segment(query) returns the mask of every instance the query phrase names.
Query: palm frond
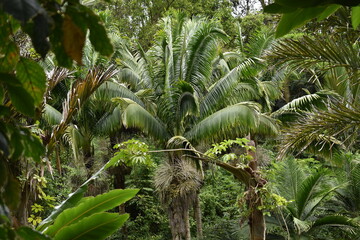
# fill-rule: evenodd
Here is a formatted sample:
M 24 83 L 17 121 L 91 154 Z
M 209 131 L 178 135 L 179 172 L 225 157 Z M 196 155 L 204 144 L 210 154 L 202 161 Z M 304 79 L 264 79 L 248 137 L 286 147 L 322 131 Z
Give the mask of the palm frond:
M 299 189 L 301 184 L 304 180 L 306 178 L 305 174 L 303 170 L 297 162 L 295 158 L 288 158 L 281 162 L 280 164 L 280 168 L 281 169 L 277 170 L 275 187 L 277 191 L 280 195 L 285 197 L 288 200 L 295 200 L 296 195 Z M 294 204 L 295 203 L 291 203 L 290 206 Z M 295 211 L 294 214 L 296 215 Z
M 321 37 L 315 37 L 311 38 L 306 36 L 299 40 L 289 39 L 285 39 L 274 45 L 272 52 L 268 55 L 280 61 L 280 63 L 288 63 L 297 68 L 304 68 L 320 63 L 325 64 L 329 67 L 344 67 L 352 71 L 356 71 L 360 69 L 360 65 L 358 59 L 358 51 L 355 49 L 353 44 L 345 37 L 343 35 L 339 36 L 326 36 L 322 35 Z
M 96 133 L 102 135 L 107 135 L 114 132 L 118 130 L 122 127 L 122 113 L 121 109 L 118 105 L 117 107 L 115 107 L 111 113 L 107 113 L 100 118 L 97 122 L 94 127 Z
M 321 180 L 324 174 L 320 173 L 316 173 L 309 176 L 303 181 L 298 190 L 295 197 L 295 201 L 297 206 L 297 215 L 296 217 L 300 219 L 306 220 L 304 211 L 307 205 L 311 199 L 312 199 L 317 187 Z
M 144 107 L 144 104 L 138 96 L 124 85 L 109 81 L 108 81 L 104 83 L 95 91 L 94 96 L 94 98 L 98 100 L 107 101 L 111 100 L 113 98 L 119 97 L 123 98 L 127 98 L 132 100 L 140 105 Z
M 215 85 L 209 91 L 201 102 L 200 109 L 201 116 L 206 116 L 213 112 L 217 110 L 217 108 L 222 101 L 226 98 L 231 91 L 235 88 L 236 84 L 240 82 L 240 76 L 249 75 L 250 69 L 255 63 L 254 60 L 249 58 L 227 73 L 224 77 L 217 81 Z
M 137 128 L 149 135 L 152 136 L 162 142 L 166 142 L 169 138 L 169 135 L 164 124 L 154 117 L 147 111 L 139 105 L 135 103 L 130 103 L 123 111 L 122 117 L 124 126 L 128 128 Z
M 316 229 L 315 227 L 318 227 L 326 225 L 328 226 L 347 227 L 351 227 L 358 228 L 359 226 L 359 222 L 353 219 L 349 218 L 345 216 L 337 215 L 332 215 L 330 216 L 326 216 L 316 220 L 313 224 L 313 228 Z
M 56 142 L 65 131 L 67 127 L 70 123 L 74 115 L 78 112 L 81 107 L 99 87 L 99 86 L 112 77 L 118 72 L 114 67 L 114 66 L 109 66 L 107 69 L 91 68 L 88 73 L 84 79 L 81 79 L 76 82 L 68 93 L 67 98 L 63 103 L 62 119 L 59 125 L 56 126 L 54 130 L 50 140 L 47 147 L 50 152 Z
M 290 102 L 286 104 L 278 110 L 272 113 L 271 116 L 274 117 L 278 117 L 282 115 L 282 114 L 293 113 L 300 113 L 304 111 L 309 111 L 315 108 L 324 108 L 326 103 L 326 100 L 331 96 L 337 95 L 333 92 L 329 91 L 320 91 L 312 94 L 308 94 L 295 99 Z
M 257 32 L 253 35 L 251 36 L 249 41 L 246 45 L 244 49 L 245 50 L 248 57 L 262 57 L 265 51 L 270 49 L 270 48 L 274 42 L 275 35 L 273 30 L 268 28 L 262 28 Z
M 288 153 L 296 151 L 301 152 L 305 150 L 309 150 L 325 154 L 328 152 L 331 156 L 331 151 L 337 151 L 337 148 L 346 146 L 349 147 L 357 140 L 360 127 L 360 113 L 355 106 L 338 102 L 329 106 L 328 110 L 318 110 L 307 114 L 289 127 L 284 134 L 282 147 L 280 151 L 280 157 L 282 157 Z
M 46 122 L 48 124 L 51 126 L 57 125 L 60 124 L 60 123 L 62 119 L 62 113 L 60 112 L 56 109 L 50 105 L 46 104 L 45 104 L 42 116 L 42 120 L 43 118 Z
M 187 60 L 187 67 L 185 76 L 184 80 L 192 84 L 196 88 L 200 88 L 197 90 L 202 90 L 204 87 L 204 83 L 210 78 L 212 70 L 212 61 L 215 59 L 217 50 L 217 41 L 222 40 L 226 40 L 227 36 L 224 32 L 217 27 L 214 23 L 208 23 L 202 22 L 196 32 L 191 39 L 187 48 L 189 52 Z
M 185 133 L 185 137 L 191 141 L 199 142 L 203 141 L 208 142 L 213 142 L 220 141 L 226 138 L 237 137 L 240 135 L 244 136 L 251 132 L 256 132 L 259 125 L 259 118 L 260 114 L 256 107 L 253 103 L 249 103 L 244 102 L 233 105 L 220 110 L 207 117 L 193 126 L 189 131 Z M 264 125 L 266 123 L 265 118 L 263 122 Z

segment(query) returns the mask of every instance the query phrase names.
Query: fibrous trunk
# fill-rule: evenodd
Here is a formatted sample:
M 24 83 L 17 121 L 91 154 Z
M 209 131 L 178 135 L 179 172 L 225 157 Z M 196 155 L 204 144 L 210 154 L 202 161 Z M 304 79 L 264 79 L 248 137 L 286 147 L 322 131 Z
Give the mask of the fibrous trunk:
M 189 207 L 188 209 L 189 204 L 187 203 L 187 199 L 184 198 L 179 196 L 179 197 L 174 198 L 171 202 L 168 209 L 170 225 L 172 234 L 172 239 L 175 240 L 186 240 L 191 239 L 190 233 L 189 216 Z

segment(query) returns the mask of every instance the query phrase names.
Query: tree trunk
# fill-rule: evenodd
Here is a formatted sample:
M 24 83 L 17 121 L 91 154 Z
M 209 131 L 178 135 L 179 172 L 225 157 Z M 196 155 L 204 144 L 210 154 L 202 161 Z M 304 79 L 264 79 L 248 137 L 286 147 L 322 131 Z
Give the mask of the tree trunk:
M 264 9 L 266 5 L 265 0 L 259 0 L 260 3 L 262 7 L 262 9 Z
M 248 221 L 249 219 L 250 235 L 250 239 L 253 240 L 264 240 L 265 238 L 266 227 L 265 223 L 265 219 L 263 214 L 261 210 L 258 210 L 258 207 L 262 205 L 261 197 L 260 194 L 255 192 L 255 188 L 251 187 L 248 191 L 249 191 L 248 206 L 251 210 L 251 212 Z
M 199 195 L 197 192 L 194 202 L 194 213 L 196 222 L 197 232 L 197 238 L 198 240 L 202 240 L 203 238 L 202 218 L 201 212 L 201 209 Z
M 252 209 L 249 217 L 250 237 L 251 240 L 261 240 L 265 239 L 265 235 L 266 229 L 264 216 L 261 210 L 257 210 L 262 204 L 261 196 L 258 190 L 257 192 L 255 188 L 259 188 L 263 186 L 264 182 L 258 180 L 252 182 L 248 187 L 248 199 L 247 201 L 248 209 Z M 258 159 L 255 151 L 249 150 L 248 153 L 253 159 L 249 162 L 249 166 L 251 170 L 252 175 L 252 179 L 261 179 L 258 172 L 257 173 L 258 167 Z M 250 146 L 256 147 L 255 141 L 251 140 L 248 144 Z
M 191 238 L 190 232 L 189 217 L 189 210 L 187 200 L 182 197 L 179 196 L 174 198 L 171 202 L 168 210 L 170 226 L 172 234 L 172 240 L 190 240 Z

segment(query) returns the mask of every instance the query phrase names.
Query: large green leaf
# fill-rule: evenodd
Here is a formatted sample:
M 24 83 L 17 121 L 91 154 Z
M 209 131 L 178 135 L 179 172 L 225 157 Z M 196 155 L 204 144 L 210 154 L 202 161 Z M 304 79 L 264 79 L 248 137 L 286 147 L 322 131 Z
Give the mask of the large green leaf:
M 104 239 L 122 226 L 124 222 L 128 219 L 129 215 L 127 214 L 120 215 L 117 213 L 98 213 L 92 215 L 89 217 L 85 218 L 78 222 L 69 226 L 64 228 L 55 235 L 54 240 L 100 240 Z
M 89 183 L 98 177 L 98 175 L 102 173 L 106 168 L 111 167 L 107 164 L 100 169 L 85 182 L 74 192 L 68 195 L 70 196 L 59 205 L 55 207 L 53 212 L 45 219 L 38 225 L 37 230 L 40 231 L 44 231 L 49 225 L 53 223 L 56 218 L 65 210 L 72 207 L 76 206 L 83 197 L 86 191 L 87 191 L 87 187 Z
M 56 109 L 50 105 L 46 104 L 45 104 L 43 112 L 42 117 L 47 123 L 47 124 L 51 125 L 51 126 L 60 124 L 60 123 L 62 119 L 62 113 L 60 112 Z
M 8 41 L 4 41 L 4 42 L 0 47 L 0 71 L 3 72 L 10 72 L 14 70 L 19 59 L 19 51 L 17 46 L 14 42 Z M 5 26 L 0 26 L 0 27 L 4 27 Z
M 43 96 L 46 88 L 46 76 L 42 67 L 34 61 L 26 58 L 21 57 L 16 67 L 16 75 L 22 84 L 25 90 L 31 95 L 34 100 L 35 106 L 39 106 L 43 100 Z
M 283 15 L 278 25 L 276 32 L 276 37 L 280 37 L 283 36 L 291 31 L 291 30 L 301 26 L 313 18 L 321 16 L 321 18 L 323 18 L 337 10 L 340 7 L 337 5 L 331 5 L 327 6 L 322 6 L 307 8 L 299 8 L 295 11 L 283 14 Z
M 317 227 L 326 225 L 333 226 L 346 226 L 359 228 L 359 222 L 356 222 L 356 220 L 349 218 L 345 216 L 337 215 L 329 215 L 331 216 L 326 216 L 321 218 L 317 220 L 313 223 L 312 227 Z
M 78 64 L 82 65 L 82 58 L 83 48 L 85 44 L 86 34 L 86 29 L 83 29 L 76 24 L 70 16 L 66 15 L 65 15 L 62 25 L 63 34 L 63 38 L 62 41 L 64 49 L 68 56 L 75 60 Z
M 34 104 L 34 100 L 31 95 L 27 92 L 21 84 L 20 82 L 15 76 L 11 75 L 3 76 L 5 75 L 0 75 L 0 82 L 5 76 L 7 79 L 6 81 L 10 84 L 7 84 L 7 88 L 8 92 L 11 102 L 16 109 L 17 110 L 22 113 L 29 116 L 34 116 L 35 112 Z
M 93 214 L 101 212 L 106 211 L 119 205 L 132 198 L 139 190 L 129 189 L 124 190 L 120 189 L 116 189 L 98 196 L 94 197 L 90 197 L 82 200 L 80 204 L 73 208 L 68 209 L 62 212 L 55 220 L 54 224 L 43 232 L 50 236 L 55 236 L 59 232 L 66 227 L 71 225 L 86 217 L 90 216 Z

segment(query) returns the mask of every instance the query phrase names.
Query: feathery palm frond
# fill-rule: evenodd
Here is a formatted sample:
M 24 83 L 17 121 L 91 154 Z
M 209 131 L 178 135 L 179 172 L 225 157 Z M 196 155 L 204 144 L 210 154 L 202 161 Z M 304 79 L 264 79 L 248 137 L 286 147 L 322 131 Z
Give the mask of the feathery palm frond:
M 306 36 L 301 39 L 302 40 L 286 39 L 277 43 L 269 56 L 276 58 L 282 63 L 287 63 L 298 68 L 304 68 L 321 63 L 326 64 L 324 67 L 329 68 L 340 67 L 344 67 L 352 71 L 356 71 L 360 70 L 360 65 L 358 59 L 358 52 L 345 36 L 340 36 L 335 37 L 327 36 L 317 37 L 311 38 Z
M 50 151 L 57 140 L 58 141 L 60 137 L 65 131 L 67 127 L 70 123 L 74 115 L 78 112 L 80 108 L 90 97 L 98 88 L 99 86 L 112 77 L 118 72 L 113 65 L 104 70 L 101 70 L 96 68 L 90 69 L 85 79 L 82 79 L 76 82 L 68 93 L 67 98 L 63 103 L 62 119 L 59 125 L 57 125 L 54 129 L 47 147 Z
M 312 110 L 316 108 L 322 108 L 326 107 L 326 103 L 329 98 L 329 97 L 334 96 L 336 97 L 336 93 L 329 91 L 318 91 L 318 92 L 311 94 L 305 95 L 295 99 L 281 107 L 280 109 L 276 111 L 271 114 L 272 117 L 278 117 L 282 115 L 282 114 L 291 113 L 301 113 L 304 111 L 308 111 Z
M 296 150 L 303 151 L 306 149 L 317 149 L 317 151 L 334 149 L 332 150 L 336 151 L 336 147 L 342 147 L 346 146 L 349 147 L 356 142 L 359 135 L 360 127 L 360 113 L 355 106 L 338 102 L 336 104 L 332 104 L 327 111 L 323 110 L 317 110 L 307 114 L 296 123 L 285 131 L 283 141 L 282 148 L 280 151 L 280 157 L 282 157 L 286 154 Z
M 191 39 L 188 46 L 188 52 L 187 66 L 186 73 L 184 77 L 184 80 L 192 84 L 196 88 L 200 88 L 197 90 L 202 91 L 204 87 L 204 83 L 210 78 L 212 70 L 212 60 L 215 58 L 217 49 L 217 41 L 221 40 L 225 41 L 227 39 L 227 35 L 221 30 L 212 22 L 206 23 L 203 21 L 199 28 Z
M 262 29 L 261 29 L 253 35 L 252 36 L 249 41 L 244 48 L 245 52 L 248 57 L 262 57 L 265 51 L 268 51 L 274 42 L 275 35 L 273 30 L 268 28 L 264 28 Z

